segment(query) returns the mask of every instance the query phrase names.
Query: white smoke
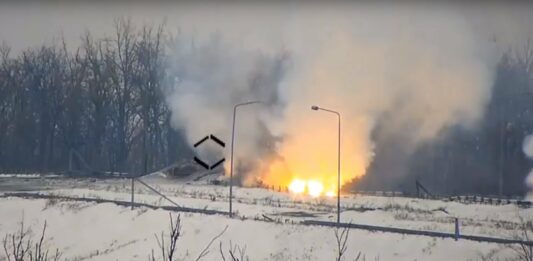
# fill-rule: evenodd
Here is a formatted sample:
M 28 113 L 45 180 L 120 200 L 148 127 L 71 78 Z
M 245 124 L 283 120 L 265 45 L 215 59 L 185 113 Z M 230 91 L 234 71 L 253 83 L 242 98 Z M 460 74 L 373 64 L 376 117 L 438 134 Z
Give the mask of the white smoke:
M 268 117 L 274 117 L 277 109 L 270 106 L 277 102 L 277 79 L 281 78 L 283 63 L 283 57 L 265 55 L 258 51 L 252 51 L 236 48 L 223 41 L 219 35 L 214 35 L 209 40 L 193 45 L 177 45 L 173 56 L 176 87 L 166 99 L 172 112 L 172 123 L 175 128 L 184 129 L 187 140 L 192 144 L 207 135 L 212 134 L 222 138 L 229 146 L 231 141 L 232 113 L 234 104 L 243 102 L 261 100 L 264 104 L 249 107 L 238 112 L 236 131 L 238 156 L 249 161 L 253 159 L 252 155 L 261 157 L 270 150 L 260 142 L 264 139 L 273 139 L 265 129 L 264 123 Z M 217 149 L 209 151 L 209 147 L 202 146 L 198 148 L 211 159 L 220 158 L 221 150 Z
M 533 135 L 529 135 L 524 139 L 523 146 L 523 151 L 528 158 L 533 159 Z M 527 176 L 525 180 L 525 182 L 530 191 L 527 196 L 527 198 L 532 199 L 533 197 L 533 170 L 531 170 L 529 174 Z
M 376 123 L 382 120 L 381 116 L 392 111 L 394 115 L 386 125 L 391 135 L 397 132 L 407 132 L 413 146 L 436 136 L 445 127 L 459 124 L 468 127 L 475 126 L 489 100 L 492 81 L 493 64 L 482 55 L 488 50 L 487 44 L 478 41 L 475 34 L 461 16 L 451 11 L 428 11 L 421 13 L 409 10 L 389 12 L 383 10 L 370 12 L 366 10 L 346 19 L 332 19 L 323 31 L 321 37 L 316 37 L 316 31 L 322 21 L 306 26 L 297 26 L 298 30 L 291 30 L 288 34 L 295 40 L 288 48 L 293 51 L 294 67 L 281 84 L 281 91 L 288 105 L 282 125 L 292 138 L 282 145 L 281 154 L 289 157 L 288 162 L 298 162 L 304 154 L 306 167 L 298 166 L 300 173 L 312 173 L 322 167 L 325 157 L 333 166 L 335 158 L 334 136 L 336 125 L 327 118 L 332 116 L 311 114 L 308 109 L 313 103 L 341 112 L 343 119 L 343 172 L 345 181 L 364 174 L 373 156 L 371 133 Z M 317 152 L 308 152 L 313 145 Z M 317 136 L 332 137 L 317 140 Z
M 277 174 L 268 166 L 274 158 L 282 159 L 287 168 L 299 175 L 316 175 L 316 171 L 327 172 L 334 165 L 336 122 L 333 116 L 310 111 L 310 106 L 315 104 L 341 112 L 343 122 L 342 156 L 344 181 L 364 174 L 373 156 L 372 130 L 385 114 L 395 115 L 386 124 L 388 133 L 406 132 L 413 146 L 437 136 L 444 128 L 455 125 L 474 127 L 480 118 L 490 97 L 495 61 L 493 42 L 461 12 L 456 9 L 426 6 L 418 8 L 387 8 L 383 6 L 339 6 L 329 9 L 320 5 L 297 10 L 285 15 L 275 14 L 275 28 L 265 26 L 263 21 L 254 26 L 253 18 L 242 20 L 255 30 L 236 37 L 234 27 L 228 37 L 219 28 L 217 37 L 198 40 L 193 44 L 182 44 L 177 47 L 174 59 L 177 75 L 177 88 L 168 98 L 174 126 L 185 130 L 190 143 L 207 134 L 212 133 L 230 141 L 233 104 L 253 100 L 265 100 L 268 106 L 249 107 L 239 112 L 237 131 L 236 158 L 249 161 L 254 177 L 267 178 Z

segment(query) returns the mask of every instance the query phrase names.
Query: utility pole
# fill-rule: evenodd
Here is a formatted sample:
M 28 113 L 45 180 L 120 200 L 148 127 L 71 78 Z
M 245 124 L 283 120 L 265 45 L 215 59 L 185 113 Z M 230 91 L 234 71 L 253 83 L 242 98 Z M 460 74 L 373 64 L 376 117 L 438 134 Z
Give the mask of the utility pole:
M 261 103 L 261 101 L 249 101 L 251 102 L 246 102 L 237 104 L 234 106 L 233 113 L 232 134 L 231 145 L 231 149 L 230 170 L 230 179 L 229 200 L 229 216 L 231 217 L 233 214 L 232 210 L 233 184 L 233 171 L 234 153 L 235 133 L 236 115 L 237 109 L 238 107 L 248 105 L 254 104 Z
M 320 106 L 312 106 L 311 109 L 314 110 L 320 110 L 332 113 L 337 115 L 338 119 L 338 147 L 337 145 L 338 153 L 338 164 L 337 191 L 337 225 L 340 226 L 340 203 L 341 181 L 341 148 L 340 150 L 341 144 L 341 116 L 339 112 L 319 107 Z

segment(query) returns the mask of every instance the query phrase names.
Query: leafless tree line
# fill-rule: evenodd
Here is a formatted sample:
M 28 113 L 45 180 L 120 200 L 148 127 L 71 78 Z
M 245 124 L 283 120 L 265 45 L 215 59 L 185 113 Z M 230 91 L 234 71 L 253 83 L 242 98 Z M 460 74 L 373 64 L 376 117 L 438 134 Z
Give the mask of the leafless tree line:
M 120 19 L 115 21 L 115 33 L 111 37 L 96 39 L 88 32 L 83 35 L 81 46 L 73 51 L 64 41 L 58 44 L 33 48 L 14 54 L 6 43 L 0 46 L 0 171 L 25 172 L 67 170 L 71 150 L 82 155 L 94 170 L 109 171 L 146 171 L 175 161 L 178 153 L 186 150 L 179 134 L 171 129 L 169 120 L 170 114 L 165 104 L 165 92 L 173 86 L 175 77 L 169 72 L 167 47 L 172 40 L 165 32 L 164 25 L 136 27 L 127 19 Z

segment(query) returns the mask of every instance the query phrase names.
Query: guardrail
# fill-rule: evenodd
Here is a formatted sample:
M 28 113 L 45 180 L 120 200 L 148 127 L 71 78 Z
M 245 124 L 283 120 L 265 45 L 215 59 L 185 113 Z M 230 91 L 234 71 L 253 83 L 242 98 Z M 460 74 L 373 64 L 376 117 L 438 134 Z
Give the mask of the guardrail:
M 110 203 L 122 206 L 128 207 L 132 206 L 139 207 L 144 207 L 152 209 L 161 209 L 169 211 L 182 212 L 186 212 L 203 214 L 212 215 L 227 215 L 227 212 L 215 210 L 193 208 L 177 206 L 158 206 L 145 203 L 125 201 L 96 198 L 75 197 L 35 193 L 18 192 L 16 193 L 4 193 L 0 198 L 14 197 L 30 199 L 55 199 L 67 201 L 79 201 L 83 202 L 104 203 Z
M 518 244 L 522 245 L 533 246 L 533 241 L 528 241 L 512 239 L 507 239 L 491 237 L 471 235 L 462 235 L 458 232 L 458 228 L 456 225 L 456 233 L 451 233 L 428 231 L 407 229 L 403 228 L 389 227 L 378 226 L 358 224 L 348 223 L 341 223 L 339 224 L 335 222 L 310 220 L 306 220 L 301 222 L 302 224 L 307 225 L 314 225 L 332 227 L 352 228 L 357 229 L 361 229 L 371 231 L 386 232 L 393 233 L 414 235 L 434 237 L 448 238 L 452 238 L 456 240 L 460 239 L 464 239 L 473 241 L 494 243 L 505 244 Z
M 418 196 L 415 194 L 408 193 L 396 191 L 351 191 L 351 193 L 358 195 L 374 196 L 385 197 L 398 197 L 413 198 L 434 199 L 432 200 L 451 201 L 458 202 L 466 204 L 474 204 L 500 205 L 513 204 L 523 208 L 528 208 L 533 207 L 533 202 L 516 198 L 476 195 L 443 196 L 435 195 L 423 197 Z

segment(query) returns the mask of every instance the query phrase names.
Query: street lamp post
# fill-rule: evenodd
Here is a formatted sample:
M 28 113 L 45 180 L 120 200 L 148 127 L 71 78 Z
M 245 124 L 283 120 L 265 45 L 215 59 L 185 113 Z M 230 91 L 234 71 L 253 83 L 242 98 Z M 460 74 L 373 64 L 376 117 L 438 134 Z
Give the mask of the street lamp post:
M 341 165 L 340 160 L 341 156 L 340 152 L 341 142 L 341 117 L 339 112 L 323 108 L 320 107 L 315 105 L 311 107 L 312 110 L 316 110 L 316 111 L 320 110 L 336 114 L 338 118 L 338 166 L 337 195 L 337 225 L 340 225 L 340 200 L 341 180 Z
M 232 210 L 232 200 L 233 180 L 233 162 L 235 133 L 236 116 L 237 108 L 241 106 L 249 105 L 253 104 L 262 103 L 259 101 L 249 101 L 251 102 L 246 102 L 237 104 L 234 106 L 233 115 L 232 136 L 231 145 L 231 149 L 230 170 L 230 180 L 229 201 L 229 216 L 231 217 L 233 213 Z

